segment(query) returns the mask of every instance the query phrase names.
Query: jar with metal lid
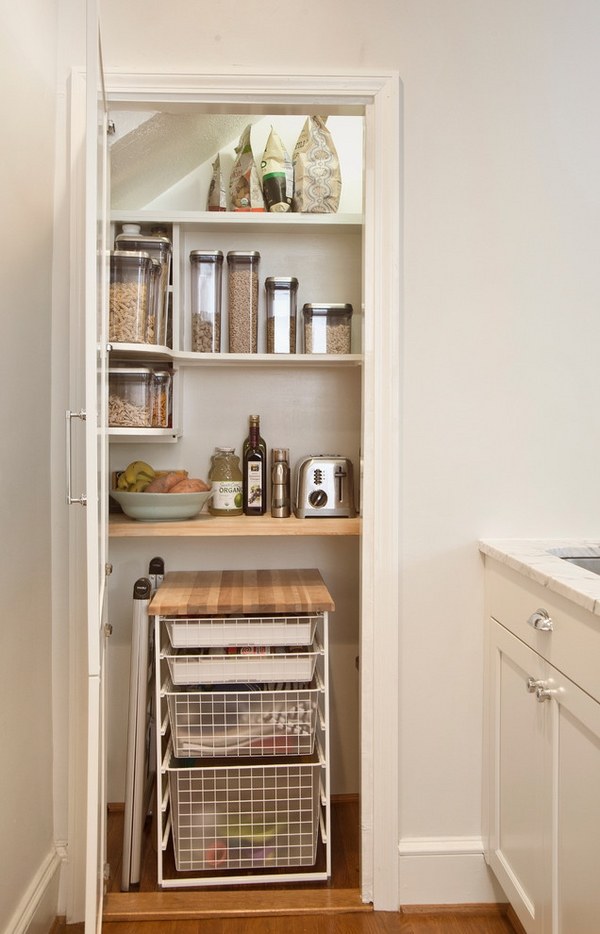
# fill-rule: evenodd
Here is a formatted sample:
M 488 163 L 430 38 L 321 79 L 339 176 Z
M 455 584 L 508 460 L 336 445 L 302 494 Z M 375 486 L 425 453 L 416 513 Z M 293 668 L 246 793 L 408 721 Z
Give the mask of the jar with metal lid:
M 212 457 L 208 478 L 211 482 L 212 496 L 208 504 L 209 513 L 216 516 L 235 516 L 242 515 L 243 511 L 242 476 L 239 459 L 233 447 L 217 447 Z
M 265 280 L 267 325 L 267 353 L 295 353 L 296 347 L 296 298 L 298 286 L 298 280 L 293 277 L 269 277 Z
M 258 316 L 258 272 L 260 253 L 256 251 L 245 252 L 239 251 L 231 251 L 227 253 L 228 271 L 228 299 L 229 353 L 257 353 Z
M 143 233 L 129 233 L 123 232 L 115 238 L 115 248 L 119 250 L 143 251 L 160 264 L 160 270 L 161 274 L 154 298 L 155 339 L 147 342 L 166 346 L 167 335 L 168 299 L 168 289 L 170 277 L 172 250 L 171 242 L 168 237 L 144 235 Z
M 115 428 L 148 428 L 152 426 L 152 372 L 150 368 L 137 367 L 109 368 L 108 426 Z
M 304 330 L 304 353 L 349 354 L 351 351 L 351 322 L 353 309 L 351 304 L 336 303 L 332 304 L 322 304 L 310 303 L 303 306 Z
M 109 340 L 113 342 L 130 343 L 145 343 L 151 286 L 152 260 L 147 252 L 115 250 L 110 254 L 109 309 Z
M 162 370 L 160 371 L 154 371 L 152 378 L 152 413 L 151 422 L 153 428 L 169 428 L 172 424 L 172 370 Z
M 191 327 L 192 333 L 191 348 L 193 352 L 221 352 L 221 304 L 223 252 L 196 250 L 190 252 L 191 276 Z

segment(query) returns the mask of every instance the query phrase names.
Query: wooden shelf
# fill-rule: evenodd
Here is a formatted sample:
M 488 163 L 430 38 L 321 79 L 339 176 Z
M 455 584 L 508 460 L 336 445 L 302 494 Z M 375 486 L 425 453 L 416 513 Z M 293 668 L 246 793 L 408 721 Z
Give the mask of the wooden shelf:
M 114 513 L 109 516 L 109 536 L 113 538 L 120 537 L 136 538 L 149 537 L 233 537 L 340 536 L 359 536 L 361 531 L 361 519 L 358 517 L 350 519 L 346 518 L 299 519 L 293 516 L 285 519 L 277 519 L 267 515 L 262 517 L 217 517 L 206 514 L 187 520 L 163 522 L 144 522 L 132 519 L 120 513 Z

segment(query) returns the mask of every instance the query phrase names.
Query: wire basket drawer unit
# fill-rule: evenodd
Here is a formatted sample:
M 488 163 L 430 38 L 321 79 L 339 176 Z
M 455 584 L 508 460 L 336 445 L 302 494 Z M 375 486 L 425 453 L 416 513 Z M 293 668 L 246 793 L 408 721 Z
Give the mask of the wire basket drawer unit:
M 163 653 L 174 685 L 214 684 L 223 682 L 240 683 L 283 682 L 309 682 L 313 679 L 317 657 L 323 650 L 315 637 L 317 624 L 323 618 L 319 615 L 307 616 L 264 617 L 253 616 L 197 618 L 192 619 L 164 618 L 169 644 Z
M 173 758 L 168 768 L 175 864 L 178 871 L 216 871 L 313 866 L 316 860 L 320 810 L 322 761 L 315 756 L 310 759 L 294 760 L 288 763 L 274 762 L 258 764 L 251 760 L 245 765 L 218 764 L 214 767 L 181 765 Z
M 201 688 L 176 687 L 168 680 L 162 691 L 167 700 L 174 755 L 178 757 L 245 757 L 310 755 L 314 749 L 318 713 L 323 719 L 323 712 L 319 708 L 324 689 L 318 678 L 309 684 L 291 684 L 219 685 Z

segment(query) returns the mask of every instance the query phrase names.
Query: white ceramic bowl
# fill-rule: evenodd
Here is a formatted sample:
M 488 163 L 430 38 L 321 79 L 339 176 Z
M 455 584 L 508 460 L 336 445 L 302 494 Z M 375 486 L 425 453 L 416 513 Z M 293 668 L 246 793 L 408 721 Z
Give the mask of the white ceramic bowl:
M 111 490 L 110 494 L 121 506 L 125 515 L 140 521 L 173 521 L 191 518 L 197 515 L 211 496 L 213 491 L 186 493 L 159 493 L 131 492 Z

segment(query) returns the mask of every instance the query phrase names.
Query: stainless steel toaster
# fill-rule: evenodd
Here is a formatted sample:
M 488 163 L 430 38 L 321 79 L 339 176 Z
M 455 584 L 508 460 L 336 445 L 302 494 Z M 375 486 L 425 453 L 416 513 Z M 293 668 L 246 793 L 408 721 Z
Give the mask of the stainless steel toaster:
M 295 513 L 298 518 L 315 517 L 355 517 L 353 465 L 350 459 L 337 455 L 314 455 L 303 458 L 298 464 L 296 470 L 295 503 Z

